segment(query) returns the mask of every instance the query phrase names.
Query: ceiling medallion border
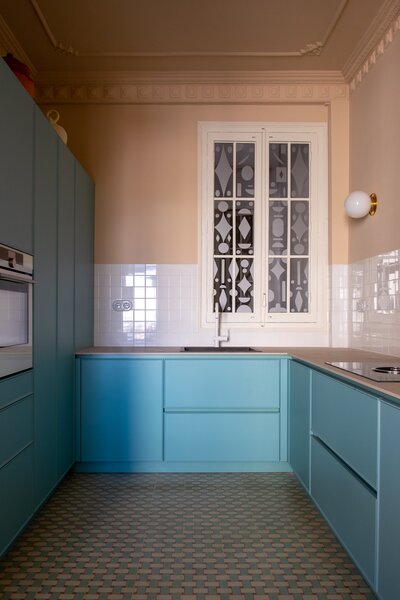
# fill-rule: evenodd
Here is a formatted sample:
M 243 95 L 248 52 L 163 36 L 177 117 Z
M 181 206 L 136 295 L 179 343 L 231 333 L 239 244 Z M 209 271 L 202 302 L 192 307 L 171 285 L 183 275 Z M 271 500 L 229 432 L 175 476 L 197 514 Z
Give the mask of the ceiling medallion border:
M 319 103 L 348 97 L 348 85 L 344 83 L 331 85 L 325 84 L 252 85 L 224 84 L 120 84 L 109 85 L 98 83 L 89 85 L 59 84 L 61 85 L 42 84 L 37 87 L 36 101 L 41 104 L 129 104 L 230 103 L 241 104 L 272 103 L 276 102 L 283 103 L 295 102 L 300 103 Z

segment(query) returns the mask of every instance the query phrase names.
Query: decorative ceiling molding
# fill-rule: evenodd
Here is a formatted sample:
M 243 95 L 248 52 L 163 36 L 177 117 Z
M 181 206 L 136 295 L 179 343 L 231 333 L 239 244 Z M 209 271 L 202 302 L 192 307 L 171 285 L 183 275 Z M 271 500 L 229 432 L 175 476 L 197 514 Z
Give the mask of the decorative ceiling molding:
M 37 73 L 36 69 L 26 53 L 14 35 L 1 15 L 0 16 L 0 39 L 1 51 L 5 54 L 9 52 L 13 54 L 13 56 L 28 66 L 30 70 L 33 77 L 35 77 Z
M 384 0 L 380 9 L 353 52 L 349 57 L 343 68 L 343 74 L 345 78 L 349 83 L 353 80 L 358 77 L 358 72 L 364 68 L 365 63 L 369 61 L 369 57 L 375 53 L 388 32 L 393 29 L 394 24 L 400 14 L 400 0 Z
M 264 85 L 289 84 L 293 85 L 306 84 L 340 85 L 346 83 L 340 71 L 295 71 L 291 70 L 271 71 L 216 71 L 95 71 L 78 74 L 74 71 L 68 72 L 45 72 L 38 75 L 36 82 L 41 85 L 73 85 L 143 85 L 178 84 L 195 85 L 205 84 Z
M 89 53 L 80 51 L 67 42 L 61 42 L 57 40 L 49 25 L 46 18 L 39 5 L 38 0 L 30 0 L 33 9 L 55 51 L 71 55 L 71 56 L 89 58 L 141 58 L 182 57 L 186 58 L 203 57 L 261 57 L 266 58 L 271 57 L 275 58 L 280 57 L 301 57 L 311 55 L 320 55 L 326 43 L 330 37 L 338 22 L 343 11 L 349 0 L 341 0 L 341 1 L 326 31 L 321 40 L 308 43 L 302 48 L 296 51 L 280 52 L 93 52 Z
M 336 99 L 348 99 L 348 85 L 344 83 L 331 85 L 327 84 L 234 84 L 230 83 L 210 84 L 170 84 L 166 83 L 156 84 L 147 83 L 139 84 L 99 84 L 89 85 L 76 85 L 72 84 L 58 85 L 38 84 L 36 99 L 39 104 L 203 104 L 215 103 L 220 104 L 299 103 L 328 103 Z
M 391 44 L 400 31 L 400 14 L 399 14 L 368 56 L 350 81 L 350 85 L 349 88 L 352 93 L 368 74 L 375 65 L 380 57 L 384 54 L 386 50 Z

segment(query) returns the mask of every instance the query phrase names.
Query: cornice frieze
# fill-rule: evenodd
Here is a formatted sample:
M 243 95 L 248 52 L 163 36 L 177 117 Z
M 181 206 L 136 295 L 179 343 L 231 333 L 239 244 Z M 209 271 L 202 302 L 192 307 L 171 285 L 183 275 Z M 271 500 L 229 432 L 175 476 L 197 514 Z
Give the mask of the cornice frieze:
M 321 103 L 348 96 L 348 86 L 344 82 L 332 84 L 327 83 L 313 84 L 274 84 L 202 83 L 178 83 L 172 84 L 166 83 L 123 83 L 106 84 L 93 82 L 92 84 L 38 84 L 36 99 L 41 104 L 143 104 L 238 103 L 252 104 L 263 103 Z

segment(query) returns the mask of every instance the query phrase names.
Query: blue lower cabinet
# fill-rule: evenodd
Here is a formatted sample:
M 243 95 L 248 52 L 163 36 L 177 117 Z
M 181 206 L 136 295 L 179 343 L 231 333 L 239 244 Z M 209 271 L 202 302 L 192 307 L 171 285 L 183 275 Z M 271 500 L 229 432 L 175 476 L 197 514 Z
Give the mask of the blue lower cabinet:
M 30 445 L 3 466 L 0 471 L 0 555 L 4 552 L 17 536 L 21 530 L 27 523 L 31 517 L 34 509 L 34 473 L 33 446 Z
M 376 534 L 375 530 L 376 518 L 376 493 L 351 471 L 328 449 L 316 439 L 311 438 L 311 495 L 336 534 L 358 566 L 371 585 L 375 585 Z
M 272 407 L 279 408 L 280 402 L 280 359 L 252 358 L 246 358 L 240 357 L 215 357 L 211 358 L 169 359 L 165 360 L 165 406 L 175 408 L 179 407 L 190 408 L 243 408 L 248 407 L 255 408 Z
M 400 481 L 399 473 L 400 455 L 400 408 L 381 402 L 380 471 L 379 496 L 379 539 L 378 562 L 378 589 L 379 597 L 383 600 L 398 600 L 400 596 L 399 556 L 400 550 Z
M 290 360 L 289 368 L 289 463 L 300 480 L 306 489 L 309 490 L 310 462 L 310 388 L 311 368 Z
M 279 461 L 279 413 L 191 413 L 165 413 L 165 460 L 170 461 L 225 461 L 230 462 L 239 461 Z
M 86 360 L 82 358 L 80 372 L 80 394 L 81 398 L 80 413 L 81 417 L 80 460 L 91 462 L 117 462 L 162 461 L 163 420 L 162 405 L 162 361 L 149 359 L 104 359 Z
M 0 467 L 14 457 L 25 448 L 33 442 L 33 396 L 31 395 L 14 403 L 7 407 L 0 410 Z

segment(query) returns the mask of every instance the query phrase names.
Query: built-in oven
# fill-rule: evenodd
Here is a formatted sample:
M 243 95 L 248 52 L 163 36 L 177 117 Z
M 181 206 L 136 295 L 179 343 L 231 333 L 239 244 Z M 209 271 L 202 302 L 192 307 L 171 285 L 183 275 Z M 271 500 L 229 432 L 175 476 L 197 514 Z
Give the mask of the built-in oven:
M 32 311 L 33 257 L 30 255 L 0 244 L 0 379 L 32 368 Z

